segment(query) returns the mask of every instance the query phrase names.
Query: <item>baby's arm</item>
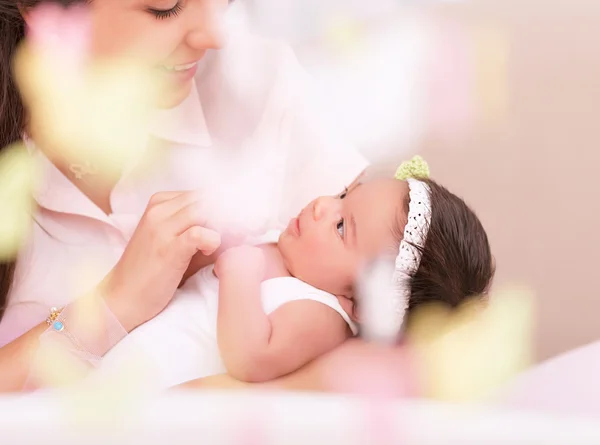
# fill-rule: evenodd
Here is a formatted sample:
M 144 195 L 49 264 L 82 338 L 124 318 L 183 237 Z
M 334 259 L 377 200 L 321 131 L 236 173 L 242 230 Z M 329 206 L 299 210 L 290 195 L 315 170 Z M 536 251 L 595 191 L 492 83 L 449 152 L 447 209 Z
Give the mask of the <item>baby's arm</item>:
M 263 310 L 260 292 L 265 267 L 263 255 L 259 248 L 244 247 L 236 249 L 218 261 L 216 269 L 220 282 L 217 334 L 218 344 L 223 361 L 230 375 L 240 380 L 251 382 L 261 382 L 271 380 L 289 373 L 339 345 L 349 336 L 349 328 L 341 316 L 334 310 L 322 303 L 310 300 L 299 300 L 286 303 L 268 316 Z

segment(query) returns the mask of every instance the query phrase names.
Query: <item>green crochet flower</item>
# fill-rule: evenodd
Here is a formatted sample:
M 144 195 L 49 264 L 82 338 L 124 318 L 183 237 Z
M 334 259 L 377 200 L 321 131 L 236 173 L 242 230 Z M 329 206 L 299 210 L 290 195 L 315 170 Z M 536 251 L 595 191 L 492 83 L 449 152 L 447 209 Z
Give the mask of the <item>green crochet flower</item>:
M 416 155 L 412 159 L 408 161 L 404 161 L 397 169 L 394 178 L 401 180 L 406 180 L 410 178 L 420 179 L 421 178 L 428 178 L 430 173 L 428 164 L 421 156 Z

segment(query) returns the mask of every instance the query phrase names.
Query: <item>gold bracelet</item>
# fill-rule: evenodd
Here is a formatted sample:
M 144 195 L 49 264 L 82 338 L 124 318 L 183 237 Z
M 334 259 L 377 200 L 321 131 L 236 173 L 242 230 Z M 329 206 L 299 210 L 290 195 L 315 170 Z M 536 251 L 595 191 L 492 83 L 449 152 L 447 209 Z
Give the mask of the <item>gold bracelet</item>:
M 46 320 L 46 324 L 47 322 L 48 326 L 52 326 L 53 329 L 58 332 L 62 331 L 64 328 L 64 324 L 62 321 L 58 320 L 59 317 L 62 312 L 63 308 L 59 308 L 53 307 L 50 310 L 50 314 L 48 318 Z

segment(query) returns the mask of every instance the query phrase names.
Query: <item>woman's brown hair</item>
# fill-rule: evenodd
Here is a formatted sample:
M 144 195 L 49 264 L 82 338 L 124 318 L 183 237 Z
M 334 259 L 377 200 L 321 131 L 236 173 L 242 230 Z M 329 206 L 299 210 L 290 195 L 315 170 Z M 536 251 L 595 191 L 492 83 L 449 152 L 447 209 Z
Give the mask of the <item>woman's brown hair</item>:
M 23 105 L 13 77 L 12 68 L 13 57 L 17 47 L 24 35 L 24 22 L 17 6 L 16 0 L 0 0 L 0 150 L 21 139 L 24 128 L 25 114 Z M 14 274 L 16 264 L 14 260 L 0 260 L 0 321 L 4 313 Z
M 0 151 L 21 139 L 26 125 L 26 115 L 25 108 L 15 82 L 12 66 L 15 53 L 25 34 L 25 23 L 20 10 L 36 6 L 42 0 L 0 0 Z M 16 265 L 15 260 L 0 260 L 0 320 L 2 319 L 7 303 L 8 294 L 12 285 Z M 84 0 L 52 0 L 52 2 L 67 6 L 86 1 Z

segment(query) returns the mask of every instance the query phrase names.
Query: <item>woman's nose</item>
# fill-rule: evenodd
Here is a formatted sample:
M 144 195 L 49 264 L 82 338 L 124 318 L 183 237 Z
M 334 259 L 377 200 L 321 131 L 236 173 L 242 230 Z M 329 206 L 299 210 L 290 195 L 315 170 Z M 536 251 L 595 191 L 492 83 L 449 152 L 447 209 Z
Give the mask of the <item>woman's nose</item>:
M 223 39 L 221 31 L 204 29 L 202 30 L 194 31 L 189 34 L 187 38 L 188 45 L 192 48 L 198 50 L 215 49 L 213 50 L 221 49 L 223 45 Z
M 224 10 L 213 5 L 212 2 L 206 2 L 202 12 L 194 17 L 195 20 L 194 27 L 188 34 L 186 39 L 188 45 L 192 48 L 200 50 L 203 49 L 219 49 L 223 47 L 225 36 L 225 31 Z

